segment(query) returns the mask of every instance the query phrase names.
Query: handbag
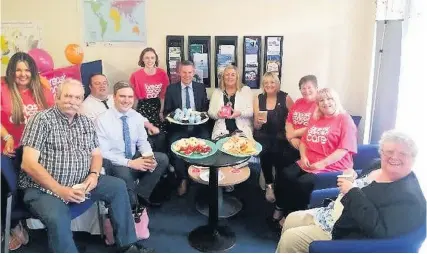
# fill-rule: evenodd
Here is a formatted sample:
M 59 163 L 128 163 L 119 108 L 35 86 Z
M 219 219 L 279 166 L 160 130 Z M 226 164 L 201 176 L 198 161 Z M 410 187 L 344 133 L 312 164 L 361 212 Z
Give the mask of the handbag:
M 138 240 L 144 239 L 148 239 L 150 235 L 149 228 L 148 230 L 149 219 L 147 211 L 147 209 L 144 209 L 143 211 L 139 213 L 137 212 L 135 215 L 135 229 L 136 235 Z M 112 225 L 110 219 L 106 218 L 104 222 L 105 243 L 109 246 L 114 244 L 115 243 Z

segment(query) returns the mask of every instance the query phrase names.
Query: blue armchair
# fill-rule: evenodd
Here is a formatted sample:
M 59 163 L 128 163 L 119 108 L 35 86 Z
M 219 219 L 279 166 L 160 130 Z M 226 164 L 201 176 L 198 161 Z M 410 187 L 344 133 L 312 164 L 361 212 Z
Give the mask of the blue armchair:
M 379 158 L 378 145 L 369 144 L 367 145 L 359 145 L 357 154 L 355 154 L 353 158 L 354 164 L 354 169 L 360 174 L 363 169 L 367 169 L 371 164 L 373 160 Z M 317 190 L 329 188 L 336 187 L 336 183 L 337 175 L 341 174 L 341 172 L 331 172 L 329 173 L 323 173 L 316 175 L 315 185 L 314 186 L 314 190 Z
M 375 239 L 353 240 L 342 240 L 320 241 L 315 241 L 310 244 L 309 249 L 309 253 L 385 253 L 417 253 L 426 237 L 426 225 L 423 225 L 422 227 L 408 234 L 387 239 Z M 333 198 L 337 196 L 339 192 L 337 188 L 328 188 L 330 189 L 317 190 L 312 193 L 310 207 L 317 207 L 321 206 L 325 198 Z
M 10 238 L 11 220 L 22 220 L 34 217 L 32 215 L 29 211 L 24 204 L 22 200 L 22 193 L 18 190 L 17 186 L 17 182 L 20 162 L 13 163 L 9 158 L 4 155 L 1 155 L 1 172 L 6 182 L 1 184 L 7 184 L 9 188 L 9 192 L 7 194 L 7 201 L 5 223 L 5 235 L 4 254 L 9 252 L 8 244 Z M 72 219 L 76 218 L 82 214 L 90 208 L 94 203 L 92 200 L 89 199 L 84 202 L 79 204 L 75 203 L 69 203 L 71 217 Z M 22 157 L 22 148 L 18 148 L 16 152 L 16 156 Z M 100 222 L 101 232 L 101 237 L 103 237 L 103 229 L 102 222 Z

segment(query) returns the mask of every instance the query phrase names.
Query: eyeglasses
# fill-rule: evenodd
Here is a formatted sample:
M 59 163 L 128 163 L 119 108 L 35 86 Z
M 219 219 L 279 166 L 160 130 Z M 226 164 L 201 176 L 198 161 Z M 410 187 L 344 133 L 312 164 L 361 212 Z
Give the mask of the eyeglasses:
M 390 157 L 396 156 L 396 157 L 404 159 L 410 157 L 410 154 L 408 153 L 401 152 L 397 152 L 393 150 L 384 150 L 382 149 L 381 151 L 385 156 Z

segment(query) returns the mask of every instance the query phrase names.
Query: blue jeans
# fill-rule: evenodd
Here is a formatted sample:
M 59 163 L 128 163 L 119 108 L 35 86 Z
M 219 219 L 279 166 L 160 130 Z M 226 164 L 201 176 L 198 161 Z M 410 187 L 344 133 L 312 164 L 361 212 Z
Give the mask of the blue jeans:
M 33 215 L 40 219 L 47 229 L 49 246 L 53 252 L 77 253 L 77 249 L 73 239 L 73 235 L 71 229 L 71 216 L 69 210 L 69 206 L 58 198 L 54 196 L 41 191 L 35 188 L 29 188 L 24 190 L 24 202 L 30 209 Z M 134 221 L 131 212 L 126 186 L 123 180 L 114 177 L 100 175 L 97 187 L 91 191 L 91 198 L 94 202 L 99 200 L 104 201 L 109 209 L 109 213 L 115 236 L 115 240 L 119 248 L 123 248 L 135 243 L 137 239 L 135 231 Z

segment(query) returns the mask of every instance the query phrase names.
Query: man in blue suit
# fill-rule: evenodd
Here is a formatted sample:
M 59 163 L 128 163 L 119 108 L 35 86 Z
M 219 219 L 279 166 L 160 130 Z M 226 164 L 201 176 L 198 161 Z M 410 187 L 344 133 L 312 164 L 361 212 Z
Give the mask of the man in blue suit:
M 164 114 L 165 116 L 179 108 L 191 108 L 194 110 L 201 112 L 206 112 L 208 109 L 208 100 L 205 85 L 201 83 L 193 82 L 195 71 L 194 64 L 190 61 L 184 61 L 180 63 L 179 71 L 181 82 L 169 85 L 166 92 L 164 106 Z M 206 139 L 209 139 L 210 136 L 207 124 L 203 124 L 194 126 L 184 126 L 173 124 L 169 124 L 168 129 L 168 139 L 170 144 L 182 138 L 195 137 Z M 184 195 L 187 190 L 188 165 L 181 159 L 174 155 L 171 159 L 172 165 L 174 166 L 178 179 L 181 181 L 178 190 L 178 195 Z

